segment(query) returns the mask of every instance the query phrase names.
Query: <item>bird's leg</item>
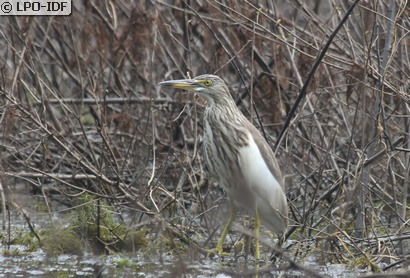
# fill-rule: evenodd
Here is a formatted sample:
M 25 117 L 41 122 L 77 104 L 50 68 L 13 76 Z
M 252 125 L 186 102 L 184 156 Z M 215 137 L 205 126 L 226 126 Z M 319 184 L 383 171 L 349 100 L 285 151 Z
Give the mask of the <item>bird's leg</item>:
M 215 249 L 208 250 L 208 256 L 212 254 L 217 254 L 220 256 L 229 256 L 229 253 L 223 252 L 223 245 L 230 228 L 233 222 L 234 218 L 236 214 L 236 209 L 233 203 L 231 201 L 230 204 L 230 211 L 227 222 L 222 233 L 220 238 Z
M 258 260 L 260 259 L 260 248 L 259 241 L 260 225 L 260 220 L 258 210 L 256 206 L 255 209 L 255 222 L 254 226 L 255 232 L 255 259 Z
M 274 263 L 275 263 L 278 258 L 281 257 L 283 250 L 282 248 L 285 240 L 285 233 L 278 235 L 278 241 L 274 249 L 273 250 L 272 254 L 270 256 L 270 261 Z

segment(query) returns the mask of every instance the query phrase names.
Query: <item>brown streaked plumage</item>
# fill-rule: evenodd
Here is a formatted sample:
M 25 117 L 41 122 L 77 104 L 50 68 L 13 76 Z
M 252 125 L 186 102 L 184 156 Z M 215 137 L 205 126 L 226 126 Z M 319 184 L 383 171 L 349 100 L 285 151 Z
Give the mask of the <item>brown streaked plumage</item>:
M 258 239 L 260 222 L 259 218 L 275 233 L 283 233 L 287 228 L 288 223 L 287 219 L 288 209 L 283 178 L 279 166 L 271 149 L 259 131 L 248 121 L 235 104 L 224 81 L 219 76 L 206 74 L 193 79 L 175 80 L 162 82 L 158 85 L 193 91 L 207 100 L 207 106 L 204 117 L 204 141 L 205 159 L 210 173 L 226 191 L 231 201 L 235 204 L 253 210 L 255 214 L 256 250 L 255 258 L 259 260 L 259 243 Z M 225 255 L 222 250 L 224 241 L 234 218 L 235 210 L 233 209 L 216 248 L 209 252 Z

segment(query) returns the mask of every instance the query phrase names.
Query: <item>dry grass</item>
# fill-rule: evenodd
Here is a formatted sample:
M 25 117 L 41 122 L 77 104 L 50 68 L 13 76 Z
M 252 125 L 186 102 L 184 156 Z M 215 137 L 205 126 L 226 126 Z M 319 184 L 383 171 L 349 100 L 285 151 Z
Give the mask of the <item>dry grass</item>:
M 132 215 L 131 226 L 153 226 L 152 231 L 168 231 L 188 245 L 210 245 L 221 222 L 223 195 L 214 182 L 208 180 L 201 154 L 201 113 L 204 103 L 184 94 L 174 94 L 158 89 L 156 82 L 186 77 L 188 70 L 193 76 L 204 73 L 216 73 L 226 80 L 240 108 L 267 136 L 269 143 L 273 146 L 319 52 L 352 3 L 348 1 L 306 1 L 290 0 L 279 4 L 268 1 L 213 1 L 76 1 L 70 17 L 2 17 L 0 37 L 1 49 L 0 71 L 1 193 L 5 211 L 13 207 L 21 213 L 28 214 L 13 198 L 14 184 L 29 183 L 33 194 L 42 196 L 49 212 L 56 211 L 55 200 L 70 207 L 75 205 L 75 197 L 87 193 L 113 206 L 119 214 Z M 276 152 L 287 181 L 287 192 L 291 208 L 288 255 L 301 262 L 313 253 L 321 264 L 344 263 L 376 270 L 404 267 L 409 251 L 409 226 L 407 221 L 410 159 L 410 105 L 409 2 L 401 0 L 361 1 L 330 45 Z

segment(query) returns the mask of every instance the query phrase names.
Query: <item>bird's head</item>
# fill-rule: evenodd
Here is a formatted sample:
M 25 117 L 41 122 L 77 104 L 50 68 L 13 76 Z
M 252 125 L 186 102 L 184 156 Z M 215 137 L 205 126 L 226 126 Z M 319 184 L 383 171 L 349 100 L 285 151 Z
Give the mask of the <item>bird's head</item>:
M 190 91 L 197 93 L 208 101 L 208 106 L 211 106 L 220 104 L 227 105 L 227 104 L 231 105 L 233 101 L 228 88 L 225 82 L 219 77 L 215 75 L 208 74 L 204 74 L 191 79 L 171 80 L 158 83 L 158 85 L 179 89 Z

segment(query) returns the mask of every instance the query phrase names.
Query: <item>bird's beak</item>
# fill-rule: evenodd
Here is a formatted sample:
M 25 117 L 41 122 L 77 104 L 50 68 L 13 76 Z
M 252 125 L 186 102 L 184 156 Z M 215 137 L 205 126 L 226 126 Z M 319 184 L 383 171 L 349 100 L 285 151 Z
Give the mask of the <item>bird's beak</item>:
M 158 83 L 158 85 L 163 86 L 174 88 L 176 89 L 191 90 L 195 91 L 198 87 L 198 83 L 195 80 L 191 79 L 183 79 L 179 80 L 174 80 L 166 81 Z

